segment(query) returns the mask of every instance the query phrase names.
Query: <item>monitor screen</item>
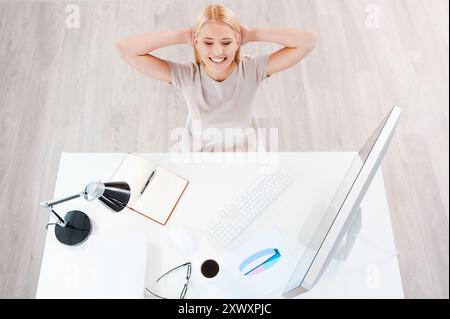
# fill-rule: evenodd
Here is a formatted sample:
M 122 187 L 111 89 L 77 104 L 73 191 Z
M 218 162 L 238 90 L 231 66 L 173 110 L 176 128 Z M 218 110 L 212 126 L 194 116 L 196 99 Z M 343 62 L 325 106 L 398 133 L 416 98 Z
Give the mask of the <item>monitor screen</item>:
M 369 155 L 385 125 L 390 113 L 381 123 L 359 151 L 351 163 L 333 198 L 330 203 L 316 230 L 291 277 L 285 289 L 285 293 L 300 286 L 314 261 L 339 213 L 362 169 Z

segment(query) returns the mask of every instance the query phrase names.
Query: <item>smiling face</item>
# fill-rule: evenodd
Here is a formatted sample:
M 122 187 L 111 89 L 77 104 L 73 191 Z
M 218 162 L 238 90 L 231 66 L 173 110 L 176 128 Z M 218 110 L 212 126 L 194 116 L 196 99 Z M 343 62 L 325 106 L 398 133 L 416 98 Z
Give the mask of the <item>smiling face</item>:
M 213 74 L 218 75 L 225 74 L 234 67 L 234 60 L 236 53 L 239 49 L 240 37 L 230 26 L 223 22 L 213 20 L 209 20 L 203 25 L 195 39 L 195 43 L 198 54 L 205 67 Z

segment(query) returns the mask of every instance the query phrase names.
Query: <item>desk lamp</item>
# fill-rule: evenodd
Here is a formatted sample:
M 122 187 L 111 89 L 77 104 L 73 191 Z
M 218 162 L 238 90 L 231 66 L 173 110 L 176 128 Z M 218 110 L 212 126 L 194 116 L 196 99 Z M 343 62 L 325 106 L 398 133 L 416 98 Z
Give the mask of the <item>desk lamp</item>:
M 53 206 L 80 197 L 84 197 L 87 201 L 91 201 L 97 199 L 105 206 L 112 211 L 118 212 L 125 208 L 130 198 L 130 186 L 125 182 L 112 182 L 104 183 L 98 181 L 87 184 L 83 192 L 63 198 L 51 201 L 41 202 L 40 205 L 49 209 L 51 214 L 56 218 L 55 229 L 55 236 L 60 242 L 66 245 L 77 245 L 83 243 L 91 233 L 91 225 L 89 217 L 84 213 L 78 210 L 69 211 L 63 218 L 54 211 Z

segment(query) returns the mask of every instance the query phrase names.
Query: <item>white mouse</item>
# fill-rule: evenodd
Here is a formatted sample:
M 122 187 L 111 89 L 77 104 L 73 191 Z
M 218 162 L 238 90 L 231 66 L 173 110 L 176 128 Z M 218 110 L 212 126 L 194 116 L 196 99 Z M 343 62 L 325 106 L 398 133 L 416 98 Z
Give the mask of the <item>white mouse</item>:
M 186 232 L 187 231 L 182 228 L 176 227 L 173 227 L 169 232 L 169 239 L 171 243 L 175 248 L 184 253 L 190 253 L 194 251 L 197 245 L 197 243 L 193 238 L 193 237 Z

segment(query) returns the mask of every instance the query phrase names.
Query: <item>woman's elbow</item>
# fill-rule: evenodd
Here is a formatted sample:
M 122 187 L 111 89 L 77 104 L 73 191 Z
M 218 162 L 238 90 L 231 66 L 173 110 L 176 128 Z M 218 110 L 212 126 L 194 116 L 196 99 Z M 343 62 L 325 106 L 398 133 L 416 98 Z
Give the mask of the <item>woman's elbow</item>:
M 313 50 L 315 48 L 318 37 L 318 34 L 315 32 L 310 32 L 309 35 L 309 40 L 307 46 L 309 50 Z
M 124 40 L 119 40 L 116 44 L 116 49 L 117 53 L 121 56 L 125 54 L 126 50 L 126 43 L 125 45 Z
M 136 55 L 136 52 L 133 51 L 132 47 L 129 42 L 128 39 L 120 39 L 116 44 L 116 50 L 121 57 L 125 56 L 126 55 Z

